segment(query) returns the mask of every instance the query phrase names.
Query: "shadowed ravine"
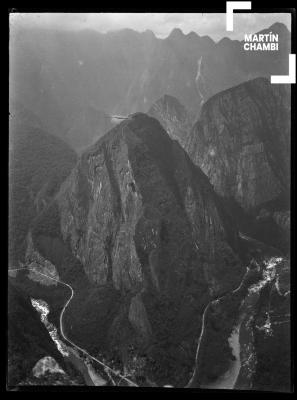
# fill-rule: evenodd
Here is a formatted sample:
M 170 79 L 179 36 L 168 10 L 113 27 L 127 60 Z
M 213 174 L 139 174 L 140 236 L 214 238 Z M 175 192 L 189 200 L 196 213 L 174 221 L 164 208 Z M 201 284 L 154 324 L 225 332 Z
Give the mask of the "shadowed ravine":
M 240 347 L 240 332 L 243 322 L 250 313 L 259 298 L 259 291 L 270 282 L 275 280 L 275 271 L 273 263 L 268 262 L 266 270 L 271 272 L 259 278 L 260 269 L 250 269 L 249 266 L 239 285 L 236 289 L 210 301 L 205 308 L 202 317 L 202 323 L 200 335 L 198 341 L 195 360 L 195 367 L 191 378 L 186 387 L 190 388 L 221 389 L 234 389 L 241 370 Z M 199 381 L 199 375 L 201 372 L 200 360 L 203 343 L 207 335 L 206 322 L 210 309 L 215 307 L 220 304 L 224 307 L 224 300 L 233 301 L 238 312 L 235 322 L 233 320 L 231 333 L 227 339 L 234 359 L 230 361 L 228 370 L 212 382 L 207 382 Z M 59 318 L 60 324 L 60 331 L 63 339 L 72 346 L 70 357 L 72 362 L 83 374 L 87 385 L 104 386 L 108 384 L 115 386 L 121 385 L 120 381 L 124 380 L 129 386 L 138 386 L 138 385 L 89 354 L 86 350 L 77 345 L 66 336 L 63 324 L 63 318 L 66 310 L 74 295 L 74 291 L 72 287 L 66 283 L 30 268 L 22 267 L 24 268 L 10 269 L 9 272 L 23 270 L 31 270 L 37 273 L 68 287 L 71 293 L 62 310 Z M 91 360 L 103 367 L 104 377 L 102 377 L 92 369 L 90 363 L 85 362 L 79 355 L 81 353 Z M 241 236 L 245 240 L 249 240 L 253 241 L 253 239 Z M 256 280 L 251 279 L 252 276 L 259 276 Z
M 241 342 L 240 340 L 242 328 L 248 334 L 245 324 L 248 318 L 253 316 L 256 305 L 259 299 L 260 293 L 263 288 L 273 283 L 278 292 L 277 286 L 278 278 L 275 267 L 282 259 L 281 257 L 277 258 L 273 253 L 279 254 L 275 249 L 240 233 L 240 238 L 261 249 L 265 266 L 262 271 L 259 266 L 255 269 L 250 269 L 248 266 L 245 275 L 244 275 L 238 288 L 216 299 L 212 299 L 205 308 L 203 313 L 201 330 L 197 346 L 195 361 L 195 368 L 189 383 L 186 387 L 195 388 L 195 387 L 211 389 L 240 389 L 240 384 L 238 384 L 238 379 L 241 372 L 242 365 L 241 356 Z M 201 376 L 203 376 L 201 364 L 201 358 L 209 356 L 203 354 L 203 343 L 207 345 L 207 320 L 212 318 L 211 310 L 221 303 L 224 310 L 224 302 L 227 301 L 228 308 L 233 297 L 234 304 L 238 303 L 237 311 L 238 315 L 231 325 L 231 334 L 226 338 L 233 355 L 233 360 L 230 360 L 228 369 L 216 379 L 206 383 Z M 251 336 L 247 340 L 252 341 Z M 256 278 L 254 281 L 253 274 Z
M 139 386 L 108 366 L 96 358 L 92 356 L 84 349 L 72 342 L 65 334 L 63 324 L 63 318 L 65 311 L 68 306 L 74 295 L 74 291 L 72 287 L 68 284 L 59 280 L 37 271 L 33 268 L 22 267 L 24 268 L 10 269 L 9 272 L 23 270 L 31 270 L 34 272 L 46 277 L 59 283 L 69 288 L 71 292 L 71 296 L 69 298 L 66 302 L 61 312 L 60 317 L 60 331 L 63 339 L 67 342 L 77 350 L 93 360 L 94 361 L 102 366 L 109 379 L 114 386 L 116 385 L 111 375 L 112 373 L 116 377 L 126 381 L 130 386 Z M 88 368 L 88 372 L 90 376 L 90 380 L 94 382 L 94 375 L 91 368 Z M 75 361 L 79 361 L 84 362 L 77 356 L 75 357 L 75 352 L 72 352 L 72 354 L 77 360 Z M 104 380 L 102 377 L 102 383 Z
M 202 324 L 200 336 L 198 342 L 195 361 L 196 361 L 196 366 L 190 381 L 186 387 L 198 387 L 212 389 L 233 389 L 235 385 L 241 367 L 240 356 L 239 331 L 240 332 L 241 321 L 234 328 L 231 335 L 228 340 L 231 349 L 234 356 L 236 360 L 232 362 L 229 370 L 220 377 L 214 382 L 210 384 L 206 385 L 201 384 L 197 384 L 198 369 L 197 367 L 199 359 L 201 348 L 201 344 L 205 331 L 205 320 L 207 312 L 210 306 L 224 299 L 225 297 L 230 295 L 229 293 L 217 299 L 211 301 L 206 307 L 203 314 L 202 320 Z M 232 291 L 232 295 L 239 291 L 242 285 L 242 281 L 236 290 Z M 240 321 L 242 318 L 240 315 Z

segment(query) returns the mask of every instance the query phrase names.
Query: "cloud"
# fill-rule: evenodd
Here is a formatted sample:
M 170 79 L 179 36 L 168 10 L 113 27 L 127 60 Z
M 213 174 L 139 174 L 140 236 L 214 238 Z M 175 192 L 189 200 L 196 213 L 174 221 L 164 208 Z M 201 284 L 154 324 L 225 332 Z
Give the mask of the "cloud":
M 227 36 L 233 39 L 243 39 L 245 33 L 253 33 L 268 27 L 276 22 L 284 22 L 290 30 L 291 24 L 291 14 L 287 13 L 236 13 L 234 16 L 234 32 L 226 32 L 225 13 L 119 13 L 15 13 L 10 15 L 11 28 L 20 26 L 33 27 L 40 27 L 56 29 L 78 30 L 83 29 L 94 29 L 104 33 L 110 31 L 129 28 L 142 32 L 148 29 L 152 30 L 156 36 L 163 38 L 169 35 L 173 28 L 179 28 L 186 34 L 193 31 L 200 35 L 208 35 L 215 40 L 220 40 L 222 37 Z

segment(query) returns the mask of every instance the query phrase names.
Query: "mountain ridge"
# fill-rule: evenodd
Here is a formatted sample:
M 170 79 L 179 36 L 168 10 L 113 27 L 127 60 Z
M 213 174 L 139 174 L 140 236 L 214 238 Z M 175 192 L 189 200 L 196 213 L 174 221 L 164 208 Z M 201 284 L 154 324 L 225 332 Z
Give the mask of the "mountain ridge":
M 107 132 L 111 127 L 104 116 L 117 114 L 125 115 L 139 111 L 147 112 L 153 103 L 166 93 L 177 98 L 196 119 L 199 115 L 201 104 L 215 93 L 254 77 L 285 73 L 287 68 L 286 53 L 290 52 L 287 45 L 282 45 L 279 52 L 271 54 L 244 52 L 240 47 L 240 42 L 230 41 L 222 46 L 214 43 L 209 37 L 190 34 L 186 35 L 179 33 L 177 40 L 170 38 L 160 39 L 151 34 L 128 30 L 105 34 L 90 30 L 73 32 L 36 29 L 23 29 L 11 36 L 11 60 L 10 88 L 11 96 L 16 98 L 31 111 L 36 113 L 47 131 L 60 137 L 79 152 L 95 140 L 95 128 L 99 129 L 98 136 Z
M 192 368 L 192 354 L 180 352 L 175 346 L 183 340 L 186 348 L 195 347 L 194 340 L 200 319 L 194 317 L 201 309 L 209 297 L 236 286 L 242 276 L 243 268 L 237 254 L 240 250 L 238 234 L 223 206 L 213 190 L 205 174 L 193 165 L 189 157 L 177 142 L 172 140 L 157 120 L 142 113 L 137 113 L 115 127 L 82 154 L 79 161 L 69 177 L 63 184 L 55 199 L 57 214 L 57 232 L 47 233 L 46 212 L 38 222 L 43 225 L 42 232 L 37 226 L 33 233 L 33 245 L 40 254 L 56 266 L 58 272 L 65 282 L 76 272 L 86 277 L 86 283 L 82 286 L 70 281 L 79 293 L 69 310 L 73 328 L 73 341 L 90 350 L 90 342 L 82 332 L 81 316 L 83 307 L 89 308 L 90 291 L 110 291 L 110 297 L 115 296 L 115 305 L 108 321 L 105 316 L 99 325 L 99 315 L 91 317 L 84 322 L 84 331 L 95 337 L 100 325 L 100 338 L 110 332 L 106 338 L 105 349 L 119 348 L 125 355 L 129 344 L 133 345 L 137 358 L 146 348 L 148 376 L 164 385 L 169 378 L 180 385 L 186 384 L 188 371 Z M 66 249 L 77 262 L 72 274 L 63 260 Z M 169 334 L 173 359 L 169 361 L 165 343 L 160 339 Z M 180 328 L 194 318 L 196 322 L 186 330 Z M 163 372 L 152 367 L 156 361 L 162 366 Z M 96 301 L 100 310 L 103 306 L 100 295 Z M 173 365 L 179 372 L 169 372 Z M 172 319 L 173 309 L 179 317 Z M 180 363 L 180 357 L 186 363 L 187 367 Z M 99 344 L 93 343 L 94 349 L 98 349 Z

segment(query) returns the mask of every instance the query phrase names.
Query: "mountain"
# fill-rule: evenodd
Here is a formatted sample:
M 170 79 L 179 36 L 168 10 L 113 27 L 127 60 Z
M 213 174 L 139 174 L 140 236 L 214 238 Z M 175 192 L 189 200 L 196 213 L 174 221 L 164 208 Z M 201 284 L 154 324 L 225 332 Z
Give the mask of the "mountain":
M 194 163 L 200 167 L 209 178 L 217 193 L 222 197 L 231 201 L 234 213 L 236 203 L 246 212 L 252 214 L 259 220 L 270 220 L 270 229 L 277 222 L 284 227 L 286 224 L 283 213 L 289 209 L 290 163 L 290 91 L 282 85 L 271 85 L 266 78 L 257 78 L 222 92 L 212 97 L 203 105 L 200 118 L 193 127 L 185 147 Z
M 139 33 L 130 29 L 104 34 L 89 30 L 75 32 L 43 29 L 11 30 L 10 110 L 9 267 L 23 266 L 23 271 L 9 272 L 9 379 L 12 384 L 37 384 L 31 369 L 45 357 L 53 357 L 66 372 L 69 383 L 94 382 L 89 373 L 87 352 L 128 377 L 140 386 L 223 387 L 227 381 L 228 388 L 289 391 L 290 343 L 290 263 L 288 257 L 290 241 L 290 89 L 283 85 L 271 85 L 267 77 L 274 73 L 286 73 L 290 34 L 284 25 L 276 24 L 261 33 L 277 32 L 280 37 L 280 52 L 244 52 L 243 43 L 225 38 L 216 44 L 210 38 L 174 29 L 166 39 L 157 39 L 151 31 Z M 70 355 L 61 357 L 31 304 L 32 298 L 47 303 L 48 325 L 69 347 Z M 94 371 L 111 382 L 108 371 L 93 360 Z M 60 378 L 50 375 L 40 379 L 44 383 L 61 382 Z M 122 115 L 124 121 L 114 126 L 115 115 Z M 119 375 L 115 381 L 124 384 Z
M 7 385 L 10 387 L 21 385 L 55 385 L 62 381 L 64 385 L 82 384 L 84 381 L 81 375 L 72 365 L 68 358 L 64 358 L 58 350 L 55 344 L 41 320 L 38 312 L 32 307 L 31 298 L 36 298 L 35 295 L 46 297 L 50 292 L 59 299 L 60 295 L 52 288 L 47 292 L 45 288 L 35 286 L 32 281 L 30 285 L 24 283 L 20 277 L 9 278 L 8 283 L 8 356 Z M 51 374 L 34 377 L 33 370 L 36 364 L 45 357 L 50 357 L 57 362 L 64 372 L 64 374 Z
M 51 339 L 46 329 L 40 320 L 38 313 L 32 308 L 29 296 L 22 290 L 9 282 L 8 291 L 8 322 L 9 326 L 8 349 L 8 386 L 14 386 L 31 374 L 32 369 L 39 359 L 45 356 L 50 355 L 56 359 L 60 363 L 64 366 L 63 358 L 59 353 L 54 343 Z
M 165 95 L 153 104 L 148 112 L 148 114 L 159 121 L 163 127 L 167 132 L 171 138 L 178 141 L 183 146 L 191 129 L 193 120 L 190 115 L 186 109 L 174 96 Z
M 74 342 L 95 354 L 104 353 L 126 367 L 136 359 L 144 362 L 143 376 L 162 385 L 172 380 L 178 386 L 186 384 L 193 366 L 197 334 L 201 321 L 202 310 L 211 297 L 236 287 L 243 273 L 243 268 L 238 255 L 240 251 L 237 232 L 207 178 L 199 168 L 194 165 L 177 141 L 173 142 L 157 120 L 138 112 L 114 128 L 81 155 L 78 163 L 62 186 L 54 200 L 35 221 L 32 231 L 32 248 L 27 250 L 28 262 L 38 255 L 39 260 L 48 260 L 53 264 L 62 280 L 71 283 L 76 293 L 66 314 L 66 332 Z
M 287 74 L 290 33 L 284 25 L 276 23 L 267 30 L 280 33 L 280 50 L 276 52 L 253 52 L 243 51 L 243 43 L 225 38 L 216 44 L 208 36 L 200 36 L 192 32 L 185 36 L 181 30 L 175 29 L 166 39 L 159 39 L 150 31 L 139 33 L 129 29 L 103 34 L 91 30 L 73 31 L 62 31 L 43 29 L 12 29 L 10 36 L 10 97 L 19 101 L 38 116 L 47 131 L 61 138 L 78 151 L 93 143 L 95 137 L 100 136 L 110 130 L 110 123 L 106 115 L 116 114 L 125 115 L 139 111 L 147 112 L 153 103 L 166 94 L 177 98 L 196 119 L 199 115 L 201 104 L 214 94 L 251 78 L 279 73 Z
M 202 104 L 209 98 L 217 93 L 239 84 L 244 81 L 258 77 L 266 77 L 270 79 L 270 75 L 288 75 L 288 55 L 290 52 L 291 34 L 284 24 L 276 23 L 266 29 L 258 32 L 256 35 L 273 33 L 279 36 L 279 51 L 247 51 L 243 49 L 244 41 L 232 40 L 226 37 L 220 40 L 205 56 L 201 56 L 198 63 L 198 70 L 196 79 L 197 89 L 201 98 Z
M 113 127 L 114 124 L 110 116 L 103 111 L 97 109 L 90 105 L 85 107 L 82 106 L 75 114 L 72 121 L 69 121 L 69 127 L 63 139 L 74 147 L 78 152 L 82 151 L 89 145 L 94 143 L 102 136 Z
M 38 117 L 29 111 L 19 103 L 11 104 L 10 113 L 9 166 L 9 255 L 10 263 L 17 263 L 24 255 L 26 235 L 33 220 L 36 216 L 46 205 L 57 192 L 61 183 L 68 175 L 76 162 L 76 155 L 65 142 L 58 138 L 49 134 L 43 130 L 43 126 Z
M 199 341 L 199 350 L 197 347 L 196 367 L 187 387 L 196 387 L 212 389 L 265 390 L 280 392 L 290 392 L 290 365 L 291 361 L 290 348 L 290 302 L 289 261 L 280 258 L 270 257 L 266 262 L 267 268 L 265 273 L 260 273 L 259 263 L 257 268 L 250 263 L 239 287 L 235 290 L 209 303 L 203 314 L 203 329 Z M 277 281 L 272 277 L 277 273 Z
M 277 280 L 277 284 L 272 286 L 270 293 L 268 296 L 269 288 L 264 291 L 254 320 L 256 328 L 255 331 L 255 350 L 257 361 L 255 371 L 252 381 L 252 387 L 256 390 L 268 390 L 278 392 L 290 392 L 292 389 L 291 376 L 292 354 L 291 345 L 292 341 L 290 325 L 291 321 L 290 312 L 291 307 L 290 288 L 290 262 L 283 260 L 280 266 L 280 270 Z M 264 323 L 264 329 L 258 329 Z

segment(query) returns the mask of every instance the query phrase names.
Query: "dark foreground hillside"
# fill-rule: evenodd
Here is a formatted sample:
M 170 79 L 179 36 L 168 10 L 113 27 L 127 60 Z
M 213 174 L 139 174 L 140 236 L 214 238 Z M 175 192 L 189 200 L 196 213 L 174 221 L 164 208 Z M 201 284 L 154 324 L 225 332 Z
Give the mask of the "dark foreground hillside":
M 61 279 L 72 284 L 77 293 L 69 307 L 67 320 L 70 327 L 69 334 L 78 344 L 94 351 L 104 351 L 114 356 L 124 365 L 130 362 L 133 354 L 146 359 L 144 375 L 160 384 L 166 384 L 169 380 L 180 386 L 184 385 L 192 368 L 196 337 L 199 330 L 201 312 L 211 296 L 236 287 L 242 275 L 243 268 L 237 254 L 239 250 L 237 232 L 204 174 L 192 162 L 177 142 L 171 140 L 158 121 L 144 114 L 139 113 L 117 126 L 83 154 L 74 170 L 62 186 L 55 200 L 37 219 L 32 233 L 34 249 L 55 265 Z M 27 257 L 34 257 L 33 249 Z
M 57 192 L 64 179 L 68 176 L 76 161 L 76 154 L 61 140 L 45 132 L 38 118 L 23 107 L 12 103 L 10 121 L 9 164 L 9 239 L 9 258 L 11 264 L 17 263 L 18 260 L 23 258 L 26 244 L 25 239 L 32 222 L 35 217 L 44 208 Z

